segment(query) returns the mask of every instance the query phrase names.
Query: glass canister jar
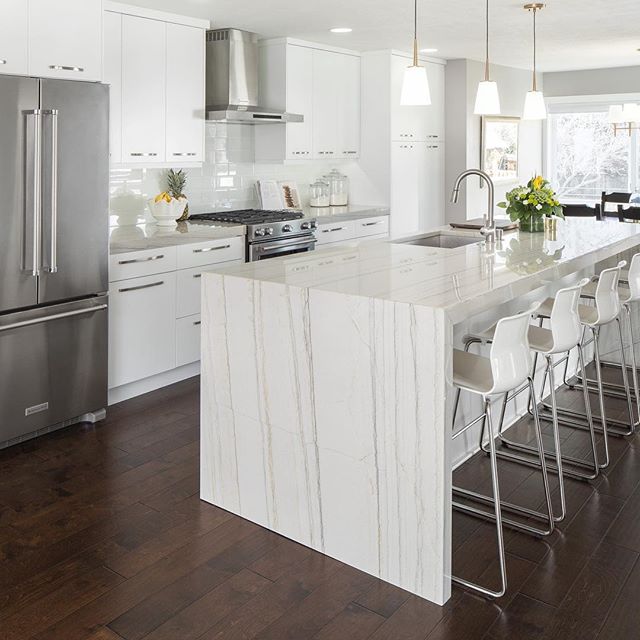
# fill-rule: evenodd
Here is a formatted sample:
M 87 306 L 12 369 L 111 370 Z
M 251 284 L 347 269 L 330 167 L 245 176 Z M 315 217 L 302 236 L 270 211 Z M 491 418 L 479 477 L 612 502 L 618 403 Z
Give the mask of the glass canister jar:
M 310 194 L 309 203 L 311 207 L 326 207 L 330 206 L 330 186 L 328 181 L 319 178 L 314 183 L 310 185 Z
M 344 206 L 348 205 L 349 180 L 347 176 L 342 174 L 334 169 L 331 173 L 323 177 L 328 181 L 330 188 L 330 206 Z

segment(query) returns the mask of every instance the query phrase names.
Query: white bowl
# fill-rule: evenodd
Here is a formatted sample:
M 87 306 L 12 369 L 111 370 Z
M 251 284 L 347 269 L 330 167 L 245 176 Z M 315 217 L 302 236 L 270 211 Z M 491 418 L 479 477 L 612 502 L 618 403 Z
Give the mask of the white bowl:
M 156 221 L 158 226 L 165 227 L 175 227 L 177 221 L 183 214 L 188 202 L 185 197 L 180 199 L 172 199 L 170 203 L 163 200 L 155 203 L 155 199 L 149 199 L 148 206 L 150 211 Z

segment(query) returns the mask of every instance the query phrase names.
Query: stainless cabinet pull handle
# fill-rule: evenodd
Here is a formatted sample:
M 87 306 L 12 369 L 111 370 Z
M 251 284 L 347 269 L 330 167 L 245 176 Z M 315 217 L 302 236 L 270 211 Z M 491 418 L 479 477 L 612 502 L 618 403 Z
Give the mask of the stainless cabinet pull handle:
M 161 255 L 152 256 L 145 258 L 138 259 L 122 260 L 117 263 L 120 265 L 125 265 L 137 263 L 142 263 L 159 260 L 165 258 L 164 254 L 159 254 Z
M 133 152 L 129 154 L 131 155 L 129 156 L 136 157 L 155 157 L 159 154 L 155 153 L 147 153 L 137 152 Z
M 197 153 L 193 152 L 186 152 L 182 153 L 174 153 L 171 155 L 178 157 L 188 156 L 189 157 L 193 157 L 197 155 Z
M 199 326 L 201 325 L 201 321 L 194 321 L 193 324 L 195 326 Z
M 5 59 L 0 59 L 0 65 L 5 65 L 7 64 L 7 60 Z
M 29 326 L 66 318 L 76 316 L 88 314 L 107 309 L 108 308 L 107 304 L 101 304 L 90 308 L 77 310 L 33 319 L 19 322 L 3 326 L 0 326 L 0 332 Z
M 227 249 L 231 247 L 231 246 L 232 245 L 228 244 L 227 245 L 223 245 L 214 247 L 203 248 L 199 249 L 195 249 L 194 248 L 193 253 L 203 253 L 220 250 Z
M 194 277 L 192 278 L 196 279 L 200 279 L 202 276 L 202 274 L 196 274 L 192 276 Z
M 132 287 L 124 288 L 118 290 L 120 293 L 136 291 L 155 287 L 164 285 L 164 281 L 160 281 L 145 285 L 141 285 Z
M 50 260 L 50 264 L 47 270 L 51 273 L 57 273 L 58 269 L 57 258 L 57 237 L 58 215 L 58 208 L 57 204 L 58 198 L 58 110 L 54 110 L 43 111 L 43 114 L 51 117 L 51 191 L 50 195 L 51 219 L 50 224 L 51 242 L 50 249 L 51 253 Z
M 74 71 L 75 72 L 84 72 L 85 70 L 84 68 L 75 66 L 55 65 L 49 65 L 49 69 L 54 70 Z
M 363 228 L 364 227 L 374 226 L 384 223 L 381 221 L 375 221 L 377 222 L 362 223 Z
M 344 228 L 343 227 L 339 227 L 337 228 L 327 229 L 323 229 L 322 232 L 323 233 L 337 232 L 338 231 L 344 230 Z

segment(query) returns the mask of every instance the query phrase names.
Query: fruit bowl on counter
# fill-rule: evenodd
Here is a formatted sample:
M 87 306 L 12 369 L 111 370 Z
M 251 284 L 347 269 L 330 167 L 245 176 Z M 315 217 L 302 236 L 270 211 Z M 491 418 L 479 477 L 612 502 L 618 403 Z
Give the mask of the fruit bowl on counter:
M 165 227 L 175 227 L 178 220 L 184 212 L 188 202 L 187 198 L 174 198 L 169 194 L 165 192 L 148 201 L 148 207 L 158 226 Z

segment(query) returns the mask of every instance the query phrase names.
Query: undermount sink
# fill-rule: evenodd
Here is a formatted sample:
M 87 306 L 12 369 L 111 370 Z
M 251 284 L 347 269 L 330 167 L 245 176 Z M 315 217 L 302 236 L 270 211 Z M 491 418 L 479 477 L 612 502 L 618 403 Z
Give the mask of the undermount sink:
M 395 244 L 404 244 L 440 248 L 452 249 L 483 242 L 482 238 L 440 233 L 435 234 L 431 234 L 421 237 L 408 240 L 400 240 L 393 243 Z

